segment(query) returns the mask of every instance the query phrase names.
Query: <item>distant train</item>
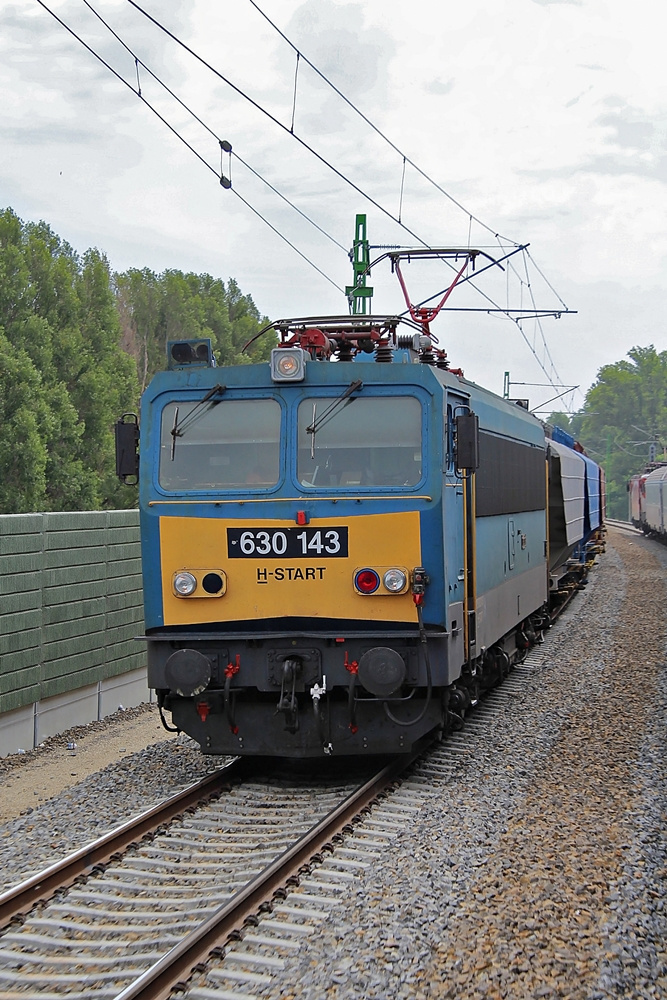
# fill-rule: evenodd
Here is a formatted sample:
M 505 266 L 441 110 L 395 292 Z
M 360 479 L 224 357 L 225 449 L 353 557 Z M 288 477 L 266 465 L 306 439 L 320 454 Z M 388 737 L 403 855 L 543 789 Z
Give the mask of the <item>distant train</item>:
M 215 368 L 208 340 L 169 343 L 169 369 L 156 375 L 142 400 L 140 466 L 134 452 L 140 431 L 133 415 L 117 424 L 118 473 L 126 481 L 139 475 L 148 681 L 175 728 L 191 735 L 206 753 L 308 757 L 406 752 L 427 734 L 456 727 L 482 690 L 500 682 L 550 622 L 550 606 L 575 589 L 599 546 L 604 517 L 604 480 L 600 469 L 560 430 L 548 436 L 542 423 L 520 405 L 492 394 L 449 369 L 443 356 L 409 319 L 409 335 L 398 336 L 398 316 L 352 316 L 282 321 L 274 326 L 279 341 L 268 363 Z
M 628 484 L 629 504 L 629 519 L 634 526 L 663 541 L 667 541 L 667 463 L 653 463 L 644 472 L 633 476 Z

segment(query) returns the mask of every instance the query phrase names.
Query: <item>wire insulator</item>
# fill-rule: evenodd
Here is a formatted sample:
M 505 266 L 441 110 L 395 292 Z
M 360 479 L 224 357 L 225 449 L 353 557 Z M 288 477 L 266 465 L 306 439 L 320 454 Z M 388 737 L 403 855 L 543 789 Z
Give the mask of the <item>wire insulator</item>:
M 337 343 L 337 353 L 339 361 L 347 361 L 352 362 L 354 354 L 352 342 L 346 339 L 343 339 Z
M 436 357 L 433 351 L 432 345 L 429 339 L 428 343 L 424 344 L 420 351 L 419 359 L 420 363 L 432 366 L 436 365 Z
M 375 361 L 379 363 L 393 363 L 393 350 L 388 340 L 378 341 L 375 352 Z

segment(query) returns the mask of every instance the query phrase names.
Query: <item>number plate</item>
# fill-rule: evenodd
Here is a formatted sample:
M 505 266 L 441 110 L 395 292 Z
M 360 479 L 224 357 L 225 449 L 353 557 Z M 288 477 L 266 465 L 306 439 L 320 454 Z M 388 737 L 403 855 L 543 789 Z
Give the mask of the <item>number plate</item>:
M 278 529 L 227 528 L 228 558 L 260 558 L 264 559 L 279 558 L 346 558 L 348 554 L 348 528 L 345 526 L 332 528 L 299 527 Z

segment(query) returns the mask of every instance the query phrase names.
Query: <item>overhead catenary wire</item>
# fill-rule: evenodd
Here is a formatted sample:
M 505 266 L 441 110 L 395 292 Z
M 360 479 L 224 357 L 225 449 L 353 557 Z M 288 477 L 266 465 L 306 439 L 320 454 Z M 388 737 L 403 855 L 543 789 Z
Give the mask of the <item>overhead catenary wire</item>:
M 351 187 L 366 200 L 397 224 L 425 248 L 430 249 L 429 243 L 404 224 L 401 219 L 380 203 L 337 168 L 293 130 L 294 120 L 290 129 L 275 116 L 229 79 L 148 12 L 135 0 L 127 0 L 130 4 L 162 31 L 239 95 L 243 98 L 281 129 L 287 133 L 344 182 Z M 295 101 L 296 99 L 296 76 L 295 78 Z M 479 290 L 481 295 L 485 294 Z
M 421 245 L 430 249 L 429 244 L 397 218 L 393 213 L 355 183 L 300 136 L 289 128 L 274 115 L 241 89 L 182 40 L 143 8 L 134 0 L 126 0 L 130 4 L 162 31 L 233 90 L 297 142 L 344 182 L 352 188 L 362 197 L 406 231 Z
M 237 93 L 248 101 L 282 129 L 287 132 L 298 142 L 338 176 L 400 226 L 426 248 L 430 247 L 427 243 L 401 221 L 400 215 L 396 216 L 365 192 L 293 131 L 293 126 L 289 129 L 278 119 L 233 83 L 184 42 L 147 12 L 134 0 L 127 1 L 212 72 L 221 79 Z M 547 370 L 522 328 L 519 320 L 513 319 L 524 340 L 546 377 L 552 379 L 553 377 Z M 498 308 L 494 300 L 471 281 L 470 285 L 491 305 Z M 558 382 L 563 384 L 552 363 L 552 369 Z M 507 240 L 511 245 L 518 246 L 514 241 Z M 484 226 L 490 232 L 494 232 L 490 227 Z M 508 311 L 500 309 L 505 314 L 509 315 Z
M 144 104 L 197 158 L 222 183 L 223 177 L 192 145 L 176 128 L 169 123 L 141 92 L 140 87 L 136 89 L 101 56 L 90 46 L 42 0 L 36 1 L 93 56 L 136 96 L 141 100 Z M 301 251 L 275 227 L 236 190 L 232 189 L 234 194 L 263 222 L 307 263 L 339 291 L 344 294 L 344 289 L 339 285 Z M 131 49 L 109 28 L 121 44 L 134 56 Z M 156 76 L 142 61 L 135 58 L 152 76 Z M 104 19 L 84 0 L 93 13 L 104 23 Z M 176 95 L 169 92 L 187 111 L 187 107 Z M 212 135 L 216 135 L 195 115 L 193 115 Z
M 296 111 L 297 95 L 300 54 L 297 51 L 296 60 L 294 82 L 293 104 L 292 109 L 292 117 L 290 131 L 294 134 L 294 130 Z
M 336 167 L 293 130 L 293 123 L 290 129 L 274 115 L 239 87 L 148 12 L 135 0 L 127 0 L 130 4 L 157 27 L 239 95 L 290 136 L 344 182 L 399 226 L 425 248 L 432 249 L 429 244 L 403 222 L 401 218 L 395 215 Z M 513 318 L 507 309 L 503 310 L 497 303 L 471 280 L 470 284 L 482 298 L 505 314 L 516 324 L 535 359 L 547 378 L 553 378 L 540 359 L 522 328 L 519 320 Z M 438 185 L 432 182 L 448 198 L 498 240 L 503 239 L 512 246 L 521 246 L 513 240 L 501 237 L 495 230 L 482 222 L 469 212 Z M 551 366 L 560 388 L 564 384 L 558 375 L 552 361 Z M 361 116 L 375 131 L 380 131 L 361 112 L 357 111 Z M 343 94 L 330 84 L 347 104 L 352 104 Z M 301 53 L 301 57 L 320 75 L 324 77 Z M 401 155 L 401 151 L 383 135 L 384 139 Z M 285 37 L 290 46 L 298 53 L 298 49 Z M 264 16 L 260 8 L 250 0 L 259 12 Z M 421 169 L 415 165 L 415 169 L 422 173 Z M 445 260 L 445 264 L 451 268 L 451 264 Z M 413 163 L 406 157 L 407 162 Z
M 101 56 L 90 46 L 42 0 L 35 1 L 45 10 L 67 31 L 96 59 L 107 69 L 151 110 L 168 129 L 199 159 L 201 163 L 217 177 L 219 176 L 217 170 L 213 167 L 207 161 L 146 99 L 139 89 L 136 89 Z
M 408 164 L 458 208 L 488 232 L 498 237 L 498 233 L 494 229 L 472 214 L 445 189 L 431 177 L 409 157 L 372 122 L 315 64 L 311 62 L 277 25 L 272 21 L 255 0 L 248 0 L 257 11 L 296 53 L 298 58 L 302 59 L 356 114 L 402 158 L 404 163 Z M 517 242 L 507 238 L 507 242 L 515 243 Z
M 521 324 L 525 319 L 520 316 L 511 316 L 509 309 L 497 308 L 485 310 L 489 314 L 500 312 L 515 323 L 524 341 L 533 355 L 537 363 L 548 379 L 551 386 L 561 388 L 564 384 L 557 372 L 543 334 L 542 335 L 545 350 L 550 360 L 551 374 L 546 368 L 535 349 L 534 344 L 531 344 Z M 525 254 L 528 245 L 520 245 L 506 253 L 500 258 L 475 272 L 477 277 L 486 270 L 507 260 L 509 261 L 508 270 L 511 265 L 511 258 L 518 252 Z M 532 319 L 539 323 L 540 316 L 531 291 L 532 308 L 520 311 L 529 312 Z M 439 292 L 427 298 L 416 304 L 416 308 L 420 308 L 443 294 L 444 289 Z M 523 280 L 513 267 L 513 271 L 517 276 L 522 288 L 526 285 L 530 288 L 530 283 Z M 460 279 L 459 286 L 471 280 L 471 274 Z M 470 311 L 465 309 L 456 309 L 453 311 Z M 406 315 L 408 309 L 401 314 Z M 554 378 L 558 382 L 557 386 Z
M 220 136 L 147 65 L 91 4 L 88 0 L 82 0 L 94 15 L 133 58 L 137 67 L 137 73 L 138 87 L 137 91 L 130 87 L 138 96 L 142 96 L 139 84 L 139 65 L 143 68 L 190 116 L 224 148 Z M 306 221 L 337 246 L 347 255 L 349 249 L 344 246 L 289 199 L 272 184 L 258 171 L 254 168 L 232 148 L 230 154 Z
M 391 212 L 338 169 L 299 136 L 288 128 L 278 119 L 239 88 L 143 9 L 135 0 L 127 0 L 130 4 L 207 68 L 231 88 L 281 128 L 287 132 L 324 165 L 383 213 L 399 225 L 413 238 L 423 246 L 428 248 L 428 244 Z M 100 56 L 41 0 L 37 1 L 49 13 L 115 76 L 143 101 L 146 105 L 195 156 L 213 173 L 222 181 L 218 172 L 157 110 L 145 97 L 141 92 L 139 74 L 139 64 L 149 73 L 212 135 L 216 134 L 183 102 L 147 67 L 117 35 L 118 39 L 133 56 L 137 73 L 137 88 L 133 86 Z M 243 203 L 252 211 L 306 262 L 316 270 L 339 291 L 343 292 L 339 285 L 319 268 L 244 198 L 234 191 Z M 521 326 L 521 321 L 510 316 L 512 309 L 499 307 L 493 299 L 480 289 L 471 281 L 471 287 L 498 311 L 503 313 L 517 324 L 524 340 L 531 346 Z M 275 188 L 271 184 L 267 185 L 291 207 L 308 219 L 308 217 L 297 208 Z M 237 159 L 261 180 L 268 184 L 265 179 L 236 154 Z M 552 381 L 552 376 L 541 362 L 535 350 L 531 348 L 534 356 L 547 377 Z M 468 212 L 469 221 L 473 219 L 489 231 L 494 231 Z M 326 237 L 333 239 L 322 228 L 313 223 Z M 552 372 L 559 379 L 550 356 Z M 338 241 L 333 240 L 338 247 L 346 251 Z M 99 17 L 90 4 L 85 0 L 88 7 Z M 514 241 L 508 240 L 511 245 L 518 246 Z M 295 99 L 297 77 L 295 72 Z M 412 165 L 412 161 L 406 156 L 406 161 Z M 495 237 L 500 241 L 501 237 L 496 232 Z M 443 194 L 450 197 L 443 188 Z M 293 114 L 297 105 L 293 104 Z M 294 127 L 294 113 L 293 115 L 292 127 Z M 457 206 L 464 211 L 463 206 Z M 346 97 L 340 96 L 347 101 Z
M 401 220 L 406 164 L 408 164 L 458 208 L 468 215 L 469 223 L 468 241 L 470 239 L 472 222 L 474 221 L 488 232 L 492 233 L 503 251 L 502 240 L 518 246 L 515 241 L 500 236 L 496 231 L 470 212 L 391 140 L 386 134 L 315 65 L 275 23 L 266 13 L 255 0 L 248 1 L 274 30 L 296 53 L 297 65 L 300 58 L 382 139 L 402 158 L 402 170 L 399 212 L 398 219 Z M 528 254 L 529 259 L 549 288 L 562 304 L 564 313 L 568 311 L 564 302 L 553 286 L 536 264 L 533 258 Z M 535 317 L 539 327 L 543 345 L 553 373 L 558 377 L 539 318 Z M 517 325 L 523 337 L 536 359 L 540 363 L 536 353 L 530 343 L 517 318 L 511 317 L 508 309 L 507 314 Z M 523 281 L 510 262 L 510 267 L 519 280 Z M 544 366 L 540 365 L 549 378 Z
M 232 192 L 240 199 L 242 203 L 254 213 L 301 257 L 306 261 L 340 292 L 345 294 L 345 290 L 308 258 L 293 244 L 256 209 L 235 189 L 231 188 Z
M 535 322 L 540 332 L 545 355 L 548 359 L 550 364 L 551 370 L 555 373 L 555 366 L 549 349 L 547 344 L 542 325 L 539 318 L 535 318 Z M 523 256 L 523 261 L 525 272 L 525 285 L 532 305 L 535 306 L 535 300 L 527 266 L 526 255 Z

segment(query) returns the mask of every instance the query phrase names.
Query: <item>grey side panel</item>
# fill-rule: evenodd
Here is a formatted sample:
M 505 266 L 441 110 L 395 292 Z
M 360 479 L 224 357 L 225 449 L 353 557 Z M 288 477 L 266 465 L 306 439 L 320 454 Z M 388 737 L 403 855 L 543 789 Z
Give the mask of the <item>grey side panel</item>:
M 548 446 L 560 456 L 561 479 L 565 510 L 565 516 L 567 540 L 568 545 L 576 544 L 584 536 L 584 514 L 586 467 L 583 459 L 578 453 L 555 441 L 550 441 Z
M 544 604 L 547 598 L 546 566 L 541 565 L 508 580 L 479 598 L 477 605 L 477 652 L 492 645 L 503 635 Z

